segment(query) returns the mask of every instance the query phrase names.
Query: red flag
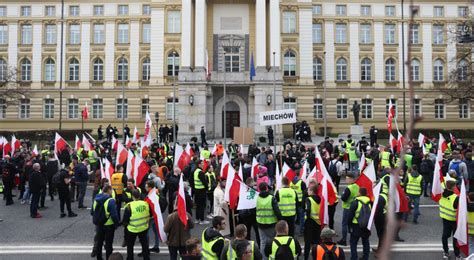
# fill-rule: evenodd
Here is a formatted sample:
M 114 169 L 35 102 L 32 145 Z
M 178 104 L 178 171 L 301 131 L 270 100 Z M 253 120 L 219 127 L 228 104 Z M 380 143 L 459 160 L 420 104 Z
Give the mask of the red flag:
M 442 172 L 442 168 L 443 152 L 439 149 L 438 149 L 433 178 L 432 189 L 431 195 L 433 200 L 437 202 L 439 201 L 442 195 L 444 189 L 443 188 L 441 184 L 442 182 L 443 184 L 444 180 Z
M 179 144 L 175 144 L 174 167 L 178 167 L 182 170 L 189 164 L 191 159 L 190 157 L 183 149 Z
M 397 143 L 397 147 L 396 151 L 399 155 L 400 154 L 402 149 L 403 149 L 404 139 L 403 135 L 398 131 Z
M 242 170 L 241 166 L 239 169 L 239 173 L 237 175 L 234 169 L 229 164 L 229 168 L 228 175 L 226 180 L 226 184 L 224 196 L 225 201 L 229 202 L 229 205 L 230 209 L 236 209 L 239 195 L 240 191 L 240 184 L 239 180 L 242 181 Z
M 179 218 L 185 227 L 186 228 L 187 226 L 188 218 L 186 210 L 186 203 L 184 187 L 183 177 L 182 173 L 180 176 L 178 193 L 177 200 L 177 209 Z
M 328 181 L 326 176 L 324 176 L 321 180 L 321 185 L 319 185 L 318 190 L 318 194 L 321 198 L 320 209 L 320 214 L 319 216 L 321 221 L 321 226 L 328 225 L 329 223 L 328 207 L 329 203 L 328 184 L 327 186 Z
M 57 133 L 55 135 L 55 145 L 54 150 L 55 154 L 57 154 L 61 152 L 66 149 L 68 145 L 66 141 Z
M 152 125 L 152 121 L 148 111 L 146 111 L 145 123 L 145 127 L 143 141 L 142 147 L 151 147 L 152 141 L 152 136 L 151 131 Z
M 125 145 L 128 150 L 131 146 L 132 144 L 132 140 L 128 137 L 130 136 L 126 136 L 126 138 Z
M 408 198 L 400 184 L 401 183 L 396 183 L 396 193 L 395 200 L 396 212 L 408 212 L 409 210 Z
M 139 187 L 147 173 L 149 172 L 150 168 L 146 161 L 145 162 L 141 156 L 136 156 L 135 159 L 135 163 L 134 167 L 135 177 L 134 175 L 136 185 Z
M 5 140 L 3 136 L 0 136 L 0 149 L 3 149 L 4 144 Z
M 15 135 L 12 135 L 11 146 L 12 152 L 11 150 L 12 157 L 15 153 L 15 152 L 19 150 L 21 146 L 21 145 L 20 141 L 16 139 Z
M 157 231 L 158 231 L 158 235 L 162 243 L 167 241 L 167 236 L 164 230 L 163 218 L 160 206 L 156 188 L 153 188 L 153 189 L 149 191 L 147 196 L 144 200 L 148 203 L 151 210 L 154 221 L 155 226 Z
M 11 153 L 11 145 L 6 138 L 3 138 L 3 158 L 10 153 Z
M 392 103 L 390 98 L 389 105 L 388 115 L 387 124 L 387 128 L 389 133 L 393 132 L 392 131 L 392 124 L 393 120 L 395 117 L 395 108 Z
M 112 135 L 111 146 L 112 144 L 112 149 L 113 151 L 117 151 L 118 147 L 118 145 L 119 141 L 113 136 Z
M 189 143 L 188 142 L 185 148 L 185 152 L 191 157 L 195 156 L 194 155 L 194 152 Z
M 327 192 L 327 197 L 329 205 L 333 205 L 336 202 L 337 198 L 337 193 L 335 187 L 329 174 L 328 173 L 321 156 L 318 149 L 316 149 L 316 159 L 317 177 L 318 181 L 321 185 L 326 186 Z M 324 178 L 326 178 L 326 182 L 323 182 Z
M 107 158 L 104 158 L 104 161 L 100 160 L 101 174 L 101 179 L 105 178 L 109 180 L 109 184 L 111 180 L 111 176 L 112 176 L 114 172 L 114 168 L 113 166 Z M 104 163 L 105 165 L 105 166 L 103 165 Z
M 84 151 L 88 151 L 93 150 L 93 146 L 92 145 L 89 141 L 87 137 L 84 135 L 83 134 L 82 142 Z
M 209 165 L 209 164 L 208 160 L 205 159 L 201 161 L 203 161 L 203 169 L 202 169 L 205 173 L 207 169 L 208 169 Z
M 135 176 L 134 172 L 135 166 L 135 157 L 132 151 L 128 150 L 127 157 L 127 163 L 126 174 L 128 179 L 135 179 L 134 176 Z
M 228 174 L 230 166 L 230 160 L 226 152 L 224 151 L 221 164 L 220 175 L 223 179 L 227 179 Z
M 296 175 L 296 174 L 286 163 L 285 161 L 282 168 L 282 173 L 284 177 L 287 177 L 290 182 L 292 182 L 294 178 Z
M 374 197 L 373 189 L 373 185 L 376 180 L 376 175 L 374 166 L 372 161 L 365 169 L 355 182 L 358 186 L 362 188 L 366 188 L 366 189 L 368 193 L 368 197 L 373 201 Z
M 89 118 L 89 112 L 87 102 L 86 102 L 84 107 L 82 111 L 82 117 L 85 121 L 86 120 Z
M 466 190 L 465 186 L 464 179 L 462 179 L 461 188 L 461 192 L 459 196 L 459 202 L 457 210 L 457 227 L 454 236 L 457 240 L 457 245 L 464 255 L 469 256 L 468 229 L 469 222 L 468 224 L 467 201 Z
M 75 139 L 75 151 L 79 151 L 79 150 L 82 146 L 82 144 L 78 136 L 76 134 Z
M 134 132 L 132 138 L 132 143 L 138 143 L 136 142 L 140 141 L 140 136 L 136 127 L 135 125 L 134 130 Z
M 389 144 L 390 143 L 391 150 L 395 155 L 397 148 L 397 144 L 398 142 L 390 132 Z
M 448 148 L 447 143 L 443 135 L 440 132 L 439 137 L 438 147 L 440 147 L 442 152 L 444 153 Z
M 118 143 L 118 146 L 116 158 L 116 166 L 121 165 L 123 165 L 126 161 L 128 156 L 128 152 L 124 146 L 120 142 L 116 142 Z
M 35 157 L 38 155 L 39 155 L 37 147 L 37 145 L 35 145 L 32 151 L 32 156 Z

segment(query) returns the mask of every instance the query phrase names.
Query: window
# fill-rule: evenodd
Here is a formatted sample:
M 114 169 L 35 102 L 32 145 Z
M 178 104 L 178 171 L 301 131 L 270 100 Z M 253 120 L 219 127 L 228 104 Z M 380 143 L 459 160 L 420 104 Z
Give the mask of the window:
M 411 25 L 410 26 L 410 34 L 409 36 L 411 45 L 412 44 L 419 44 L 419 25 L 417 24 L 413 24 Z
M 385 6 L 385 15 L 389 17 L 394 17 L 396 15 L 396 11 L 395 6 Z
M 181 13 L 180 11 L 168 11 L 168 25 L 167 23 L 168 29 L 168 33 L 180 33 L 180 29 Z
M 0 99 L 0 119 L 5 119 L 6 117 L 6 103 L 5 99 Z
M 142 8 L 142 14 L 145 15 L 149 15 L 151 14 L 151 10 L 150 5 L 143 5 Z
M 7 10 L 6 6 L 0 6 L 0 17 L 6 17 L 7 13 Z
M 54 99 L 47 98 L 49 99 L 44 99 L 44 104 L 43 115 L 44 119 L 53 119 L 54 117 Z
M 413 111 L 414 117 L 415 119 L 421 117 L 422 113 L 422 108 L 421 99 L 414 99 L 413 102 Z
M 174 118 L 174 111 L 176 111 L 176 114 L 179 114 L 178 108 L 179 100 L 178 98 L 174 98 L 174 104 L 173 102 L 173 98 L 169 98 L 167 99 L 166 110 L 166 119 L 169 120 L 173 120 Z
M 56 30 L 57 26 L 54 24 L 49 24 L 45 25 L 45 44 L 55 44 L 57 43 Z
M 371 81 L 372 79 L 371 74 L 372 76 L 372 67 L 371 60 L 368 58 L 364 58 L 361 62 L 361 81 Z
M 8 26 L 3 24 L 0 24 L 0 44 L 8 44 Z
M 284 63 L 283 67 L 284 71 L 284 76 L 296 76 L 296 56 L 294 52 L 292 51 L 287 51 L 284 56 Z
M 336 112 L 336 118 L 339 119 L 347 119 L 348 117 L 348 103 L 347 99 L 337 99 Z
M 45 16 L 51 17 L 55 16 L 55 6 L 46 6 L 45 9 Z
M 146 57 L 142 62 L 142 80 L 145 81 L 149 81 L 150 79 L 150 58 Z
M 69 62 L 69 81 L 79 81 L 79 69 L 80 67 L 79 62 L 76 58 L 72 58 Z
M 434 17 L 443 17 L 444 15 L 444 7 L 440 6 L 435 6 L 433 10 Z
M 339 23 L 337 24 L 336 25 L 336 43 L 346 43 L 346 37 L 347 25 L 343 23 Z
M 150 23 L 143 23 L 142 26 L 142 43 L 150 43 L 151 39 L 151 28 Z
M 168 54 L 168 62 L 167 60 L 168 68 L 168 76 L 177 76 L 179 72 L 179 68 L 180 62 L 179 54 L 175 52 L 172 52 Z M 227 70 L 227 59 L 226 61 L 226 71 L 230 71 L 232 70 Z M 230 66 L 232 66 L 232 62 L 230 62 Z M 238 65 L 238 61 L 237 59 L 237 63 Z M 238 66 L 237 64 L 237 68 L 238 70 Z
M 435 119 L 444 119 L 445 117 L 445 107 L 444 100 L 442 99 L 435 99 L 435 108 L 434 106 L 435 112 Z
M 346 59 L 342 58 L 339 58 L 336 63 L 336 81 L 346 81 L 347 79 L 347 63 Z
M 20 99 L 19 114 L 19 118 L 22 119 L 26 119 L 30 118 L 30 100 L 28 99 Z
M 362 5 L 360 11 L 361 9 L 361 16 L 371 16 L 371 6 L 367 5 Z
M 443 32 L 444 28 L 443 25 L 434 25 L 433 28 L 433 44 L 437 45 L 438 44 L 444 44 L 444 39 Z
M 69 6 L 69 16 L 79 16 L 80 12 L 80 10 L 79 6 Z
M 31 7 L 29 6 L 22 6 L 21 9 L 21 16 L 23 17 L 27 17 L 31 16 Z
M 371 43 L 371 24 L 361 24 L 360 27 L 360 39 L 359 39 L 361 44 L 366 44 Z
M 443 62 L 439 59 L 436 59 L 434 62 L 433 80 L 436 81 L 443 81 L 444 79 L 444 66 Z
M 230 46 L 228 47 L 224 47 L 225 54 L 224 59 L 224 64 L 226 73 L 227 72 L 239 72 L 240 70 L 240 56 L 239 47 L 235 46 L 234 47 Z
M 8 77 L 8 67 L 7 62 L 3 59 L 0 58 L 0 82 L 6 81 Z
M 396 80 L 396 76 L 395 75 L 396 71 L 395 60 L 392 58 L 390 58 L 386 60 L 385 65 L 385 80 L 388 81 L 394 81 Z
M 120 58 L 118 62 L 118 66 L 117 71 L 118 71 L 117 76 L 117 80 L 120 81 L 127 81 L 128 79 L 128 60 L 123 57 L 121 58 Z
M 141 102 L 141 117 L 144 118 L 146 117 L 146 113 L 149 112 L 149 99 L 142 99 Z
M 102 119 L 103 117 L 103 100 L 98 98 L 96 98 L 92 100 L 92 118 L 95 119 Z
M 94 24 L 93 27 L 94 34 L 93 43 L 96 44 L 104 44 L 105 42 L 105 28 L 104 24 Z
M 339 16 L 345 16 L 346 14 L 346 5 L 336 5 L 336 15 Z
M 462 119 L 467 119 L 471 116 L 469 116 L 470 112 L 469 100 L 465 98 L 459 100 L 459 118 Z
M 118 5 L 118 15 L 128 15 L 129 10 L 128 5 Z
M 324 80 L 323 79 L 323 73 L 322 68 L 323 70 L 322 61 L 320 58 L 314 58 L 313 61 L 313 80 L 320 81 Z
M 296 12 L 290 11 L 284 11 L 283 14 L 283 33 L 296 33 Z
M 284 98 L 283 108 L 286 109 L 296 109 L 297 107 L 296 98 L 290 97 L 286 97 L 288 98 Z
M 317 119 L 323 119 L 324 110 L 323 103 L 323 99 L 317 98 L 318 99 L 314 99 L 314 104 L 313 108 L 314 112 L 314 118 Z
M 31 62 L 29 59 L 25 58 L 21 61 L 21 81 L 31 81 Z
M 79 116 L 79 103 L 78 99 L 72 98 L 70 99 L 68 99 L 68 118 L 71 119 L 77 119 Z
M 469 66 L 468 62 L 464 59 L 460 61 L 458 65 L 458 81 L 466 81 L 468 80 L 469 70 Z
M 121 44 L 127 44 L 129 41 L 129 25 L 125 23 L 120 23 L 122 24 L 118 24 L 118 43 Z
M 104 79 L 104 67 L 102 59 L 98 58 L 96 58 L 93 63 L 93 81 L 103 81 Z
M 458 16 L 461 17 L 467 17 L 468 15 L 468 7 L 464 6 L 460 6 L 459 8 L 458 6 Z
M 415 59 L 414 58 L 411 62 L 410 66 L 411 74 L 411 80 L 414 81 L 420 81 L 420 64 L 419 60 Z
M 104 14 L 104 6 L 102 5 L 94 5 L 93 10 L 94 16 L 103 16 Z
M 80 44 L 81 39 L 80 38 L 80 25 L 78 24 L 71 24 L 69 27 L 69 44 Z
M 128 99 L 124 98 L 126 99 L 119 98 L 118 100 L 117 98 L 116 111 L 117 119 L 129 118 L 128 117 Z
M 25 24 L 21 26 L 21 43 L 24 44 L 32 44 L 32 25 L 30 24 Z
M 45 71 L 44 80 L 47 81 L 51 82 L 55 81 L 56 72 L 55 67 L 55 62 L 52 58 L 48 58 L 45 62 Z
M 395 24 L 385 24 L 384 28 L 385 30 L 385 44 L 395 44 L 395 36 L 396 28 Z
M 322 13 L 322 6 L 320 5 L 313 5 L 312 10 L 312 14 L 315 15 L 321 15 Z
M 312 29 L 313 43 L 322 43 L 322 24 L 318 23 L 319 24 L 312 24 Z
M 388 118 L 388 113 L 390 105 L 390 103 L 391 103 L 395 110 L 395 118 L 399 117 L 398 116 L 398 111 L 397 100 L 392 98 L 393 99 L 386 99 L 386 104 L 385 111 L 386 109 L 385 117 Z
M 365 98 L 367 99 L 362 99 L 361 109 L 362 115 L 362 119 L 372 119 L 373 117 L 373 103 L 372 99 L 371 99 Z

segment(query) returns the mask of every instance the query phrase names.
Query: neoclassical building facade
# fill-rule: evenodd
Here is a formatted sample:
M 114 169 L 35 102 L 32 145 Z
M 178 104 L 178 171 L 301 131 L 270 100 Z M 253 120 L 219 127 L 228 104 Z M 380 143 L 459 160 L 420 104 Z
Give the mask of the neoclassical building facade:
M 6 100 L 0 98 L 0 130 L 54 129 L 59 127 L 60 95 L 62 91 L 62 129 L 77 129 L 81 128 L 81 109 L 88 103 L 90 118 L 84 123 L 87 129 L 110 123 L 119 127 L 124 117 L 129 126 L 143 128 L 145 111 L 153 115 L 159 111 L 159 124 L 172 124 L 173 118 L 178 122 L 180 135 L 197 135 L 203 125 L 210 137 L 223 137 L 225 115 L 227 136 L 232 136 L 234 126 L 254 128 L 256 136 L 265 135 L 266 129 L 259 124 L 259 112 L 285 108 L 296 108 L 298 121 L 306 120 L 318 133 L 326 117 L 328 127 L 335 133 L 346 133 L 354 120 L 351 109 L 354 100 L 361 105 L 361 122 L 367 130 L 372 124 L 384 129 L 388 102 L 396 104 L 399 123 L 403 121 L 403 75 L 407 83 L 410 76 L 415 88 L 415 100 L 412 105 L 406 97 L 405 108 L 407 121 L 411 109 L 424 118 L 418 127 L 467 129 L 473 126 L 470 100 L 452 100 L 436 89 L 448 84 L 449 72 L 460 66 L 470 67 L 471 57 L 460 60 L 455 59 L 465 47 L 456 41 L 456 30 L 473 12 L 469 1 L 454 0 L 444 1 L 417 0 L 413 9 L 407 3 L 402 7 L 399 1 L 371 0 L 367 1 L 277 0 L 197 0 L 64 1 L 64 26 L 61 26 L 61 1 L 19 1 L 5 0 L 0 3 L 0 79 L 15 69 L 20 86 L 29 90 L 29 96 L 20 97 L 17 103 L 5 107 Z M 409 23 L 408 14 L 416 9 L 413 23 Z M 292 126 L 284 126 L 284 131 L 289 132 Z M 61 41 L 64 54 L 61 58 Z M 405 16 L 402 21 L 402 8 Z

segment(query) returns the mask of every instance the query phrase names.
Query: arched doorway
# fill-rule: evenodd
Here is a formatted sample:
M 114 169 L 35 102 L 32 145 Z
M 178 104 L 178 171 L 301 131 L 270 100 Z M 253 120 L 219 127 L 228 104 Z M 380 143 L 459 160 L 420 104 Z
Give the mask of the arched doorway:
M 215 138 L 223 138 L 224 115 L 227 115 L 226 133 L 227 131 L 226 138 L 233 138 L 233 127 L 248 127 L 248 111 L 246 103 L 244 99 L 237 95 L 229 94 L 226 98 L 226 113 L 224 113 L 224 100 L 221 96 L 218 100 L 215 105 L 214 110 L 214 128 Z
M 231 101 L 232 102 L 227 102 L 226 107 L 226 112 L 222 114 L 222 129 L 224 129 L 224 124 L 225 121 L 226 130 L 226 137 L 231 138 L 233 138 L 234 132 L 234 127 L 240 127 L 240 111 L 239 107 L 235 102 Z M 225 114 L 226 119 L 224 122 L 224 116 Z M 224 107 L 223 106 L 222 111 L 224 111 Z

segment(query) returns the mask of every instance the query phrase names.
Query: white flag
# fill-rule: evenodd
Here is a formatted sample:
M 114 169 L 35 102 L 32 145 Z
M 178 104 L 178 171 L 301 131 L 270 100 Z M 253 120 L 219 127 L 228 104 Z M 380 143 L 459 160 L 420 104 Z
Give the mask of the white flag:
M 259 194 L 256 190 L 248 186 L 244 183 L 240 181 L 240 194 L 238 203 L 237 210 L 250 209 L 256 208 L 257 199 Z

